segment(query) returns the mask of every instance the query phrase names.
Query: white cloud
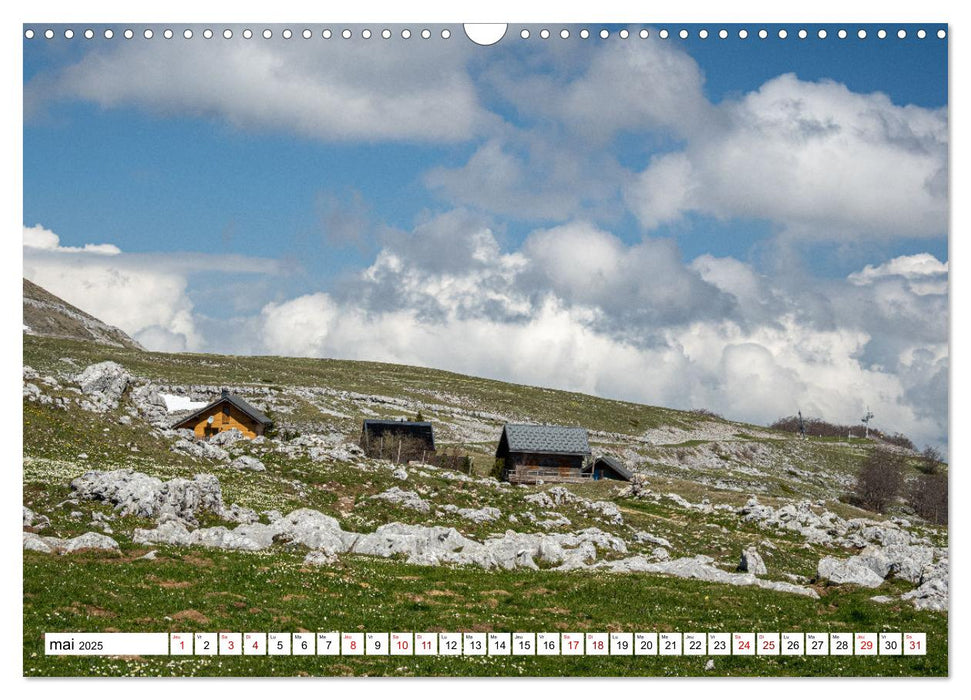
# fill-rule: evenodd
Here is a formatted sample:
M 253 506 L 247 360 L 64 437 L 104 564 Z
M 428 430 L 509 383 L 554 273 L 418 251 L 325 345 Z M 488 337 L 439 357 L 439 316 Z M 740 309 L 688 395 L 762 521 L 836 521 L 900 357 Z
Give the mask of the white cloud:
M 215 118 L 236 127 L 281 130 L 320 140 L 378 140 L 397 139 L 440 142 L 468 139 L 492 119 L 479 104 L 472 82 L 466 74 L 467 47 L 461 42 L 417 42 L 402 50 L 399 42 L 359 42 L 325 41 L 318 38 L 314 41 L 293 40 L 120 42 L 106 48 L 92 48 L 78 62 L 55 71 L 40 74 L 25 85 L 25 112 L 29 117 L 51 101 L 80 98 L 108 109 L 132 105 L 165 115 L 189 114 Z
M 918 295 L 899 283 L 891 299 L 880 285 L 858 286 L 847 281 L 817 286 L 817 309 L 808 309 L 736 259 L 701 256 L 687 265 L 681 264 L 671 243 L 652 241 L 630 247 L 590 223 L 578 222 L 532 233 L 520 249 L 502 254 L 488 229 L 461 225 L 462 217 L 437 219 L 381 252 L 350 295 L 314 294 L 263 307 L 256 332 L 262 352 L 375 360 L 420 365 L 534 385 L 544 385 L 646 403 L 682 408 L 705 407 L 737 419 L 766 423 L 796 411 L 854 425 L 866 404 L 872 408 L 882 429 L 907 433 L 918 443 L 947 441 L 947 325 L 934 297 Z M 456 251 L 488 251 L 480 256 L 463 252 L 438 269 L 428 265 L 421 250 L 431 240 L 444 240 L 449 230 Z M 721 303 L 725 295 L 737 300 L 728 313 L 707 313 L 708 305 Z
M 947 110 L 895 105 L 882 93 L 858 94 L 832 81 L 806 82 L 788 73 L 768 81 L 758 90 L 717 106 L 719 117 L 690 131 L 684 151 L 659 157 L 628 185 L 625 195 L 629 206 L 648 230 L 692 211 L 714 216 L 765 219 L 778 223 L 787 234 L 829 240 L 941 236 L 946 234 L 947 198 Z
M 60 236 L 38 224 L 32 227 L 23 227 L 23 247 L 56 252 L 71 253 L 80 252 L 105 255 L 115 255 L 121 252 L 119 248 L 112 244 L 86 244 L 81 247 L 60 246 Z
M 256 273 L 272 274 L 278 270 L 276 262 L 235 255 L 129 254 L 109 244 L 62 247 L 56 234 L 39 225 L 24 229 L 23 266 L 24 276 L 59 297 L 105 322 L 120 328 L 149 349 L 165 351 L 197 350 L 203 347 L 204 341 L 199 331 L 188 289 L 190 275 L 197 272 Z
M 892 277 L 900 277 L 907 281 L 909 290 L 918 295 L 935 294 L 946 294 L 948 287 L 948 263 L 939 261 L 932 255 L 925 253 L 898 257 L 879 265 L 867 265 L 861 270 L 848 275 L 848 281 L 860 286 L 873 284 L 877 281 Z

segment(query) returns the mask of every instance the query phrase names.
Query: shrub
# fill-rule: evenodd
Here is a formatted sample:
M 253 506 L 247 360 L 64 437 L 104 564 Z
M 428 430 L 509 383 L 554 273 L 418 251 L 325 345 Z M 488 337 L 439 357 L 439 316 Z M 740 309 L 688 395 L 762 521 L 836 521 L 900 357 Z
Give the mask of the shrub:
M 894 501 L 902 489 L 906 459 L 903 455 L 879 448 L 873 450 L 864 462 L 858 475 L 854 494 L 856 502 L 864 508 L 878 512 L 884 513 Z
M 947 474 L 935 472 L 918 476 L 909 484 L 908 502 L 917 514 L 929 522 L 946 525 L 948 521 L 948 481 Z
M 883 436 L 883 440 L 888 443 L 896 446 L 911 450 L 916 450 L 914 443 L 906 436 L 900 433 L 895 433 L 894 435 L 888 436 Z
M 504 475 L 505 469 L 505 458 L 496 458 L 492 469 L 489 475 L 498 480 L 502 480 Z
M 935 474 L 939 472 L 943 458 L 941 452 L 932 446 L 926 446 L 924 450 L 921 452 L 917 468 L 925 474 Z

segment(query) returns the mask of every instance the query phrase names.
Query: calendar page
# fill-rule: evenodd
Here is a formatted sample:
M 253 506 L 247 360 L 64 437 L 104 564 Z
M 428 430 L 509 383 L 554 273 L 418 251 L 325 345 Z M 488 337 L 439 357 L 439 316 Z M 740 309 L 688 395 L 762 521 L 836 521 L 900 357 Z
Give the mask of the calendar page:
M 26 22 L 22 25 L 23 97 L 23 675 L 29 677 L 376 677 L 946 677 L 949 673 L 949 25 L 943 22 L 881 23 L 660 22 L 648 6 L 613 23 L 329 23 L 323 6 L 309 22 Z

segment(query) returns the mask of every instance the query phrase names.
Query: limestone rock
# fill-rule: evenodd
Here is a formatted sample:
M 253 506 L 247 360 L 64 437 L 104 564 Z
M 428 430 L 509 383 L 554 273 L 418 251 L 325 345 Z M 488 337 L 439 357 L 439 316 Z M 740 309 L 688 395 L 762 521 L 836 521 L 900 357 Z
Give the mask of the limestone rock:
M 229 465 L 231 468 L 239 470 L 260 471 L 265 471 L 266 469 L 265 465 L 259 460 L 253 457 L 245 455 L 242 455 L 233 460 Z
M 36 529 L 42 529 L 50 525 L 50 521 L 47 516 L 38 514 L 31 510 L 31 509 L 23 505 L 23 527 L 32 527 Z
M 221 515 L 223 508 L 221 489 L 217 478 L 207 474 L 197 474 L 193 479 L 177 478 L 164 482 L 160 479 L 129 469 L 108 471 L 90 471 L 72 481 L 71 488 L 83 499 L 105 501 L 113 504 L 121 516 L 132 515 L 154 519 L 166 513 L 193 523 L 197 514 L 206 511 Z
M 883 578 L 871 569 L 858 561 L 851 559 L 842 560 L 828 556 L 821 559 L 817 567 L 817 577 L 838 584 L 853 584 L 871 588 L 879 587 L 883 582 Z
M 751 573 L 757 575 L 764 575 L 768 573 L 766 566 L 762 558 L 754 547 L 748 547 L 742 551 L 739 566 L 739 571 Z
M 235 428 L 229 428 L 231 429 L 221 431 L 209 438 L 209 443 L 212 444 L 223 447 L 228 447 L 245 438 L 245 436 L 242 432 Z
M 396 486 L 371 497 L 373 499 L 379 499 L 397 505 L 424 513 L 428 513 L 431 509 L 431 505 L 416 493 L 412 491 L 405 491 Z
M 87 366 L 76 378 L 82 392 L 89 400 L 95 411 L 104 412 L 116 408 L 131 379 L 131 375 L 119 364 L 111 361 L 107 361 Z

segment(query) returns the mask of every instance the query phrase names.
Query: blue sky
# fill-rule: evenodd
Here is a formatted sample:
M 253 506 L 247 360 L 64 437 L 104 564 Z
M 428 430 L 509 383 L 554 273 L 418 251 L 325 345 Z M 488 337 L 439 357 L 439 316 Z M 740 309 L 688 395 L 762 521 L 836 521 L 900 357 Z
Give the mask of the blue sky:
M 24 274 L 158 349 L 351 357 L 413 363 L 678 407 L 703 406 L 758 423 L 798 410 L 852 423 L 867 402 L 886 427 L 939 443 L 947 439 L 947 41 L 935 37 L 940 26 L 893 25 L 887 39 L 876 39 L 876 26 L 845 25 L 851 36 L 838 40 L 835 27 L 808 25 L 809 38 L 777 38 L 779 25 L 765 25 L 770 37 L 717 36 L 661 39 L 653 25 L 648 39 L 617 37 L 621 25 L 605 25 L 612 36 L 558 38 L 561 25 L 550 25 L 554 37 L 520 39 L 518 24 L 494 47 L 474 47 L 453 24 L 450 39 L 391 38 L 322 39 L 317 25 L 312 39 L 242 39 L 237 25 L 232 39 L 184 39 L 175 25 L 176 38 L 131 39 L 80 39 L 24 39 Z

